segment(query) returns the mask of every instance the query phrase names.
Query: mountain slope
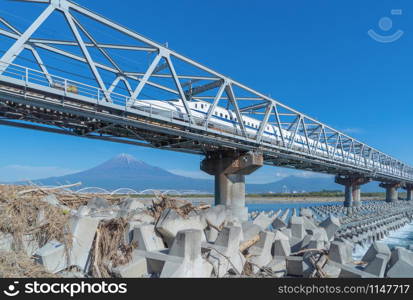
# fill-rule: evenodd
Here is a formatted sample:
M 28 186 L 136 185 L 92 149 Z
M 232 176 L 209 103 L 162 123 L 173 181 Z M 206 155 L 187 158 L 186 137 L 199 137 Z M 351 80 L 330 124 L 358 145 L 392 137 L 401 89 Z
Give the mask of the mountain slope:
M 82 187 L 100 187 L 109 190 L 113 190 L 119 188 L 130 188 L 135 190 L 156 189 L 165 189 L 188 190 L 208 191 L 212 190 L 212 181 L 206 180 L 188 178 L 171 173 L 163 169 L 149 165 L 142 161 L 137 160 L 132 156 L 125 154 L 121 154 L 91 169 L 80 172 L 59 177 L 53 177 L 34 181 L 43 185 L 51 185 L 82 182 Z
M 344 191 L 344 186 L 334 183 L 334 176 L 322 177 L 309 177 L 289 176 L 277 181 L 272 183 L 264 184 L 251 184 L 247 185 L 247 192 L 250 193 L 274 192 L 294 192 L 292 191 L 301 192 L 316 192 L 324 190 L 334 191 L 332 190 Z M 380 189 L 377 182 L 372 182 L 362 186 L 362 192 L 379 192 Z
M 325 190 L 340 190 L 343 188 L 341 186 L 334 183 L 334 177 L 307 177 L 289 176 L 277 181 L 272 183 L 264 184 L 251 184 L 247 186 L 247 193 L 259 193 L 263 188 L 268 192 L 294 192 L 292 191 L 300 192 L 304 191 L 309 192 Z
M 177 175 L 160 168 L 152 166 L 129 155 L 125 154 L 121 154 L 91 169 L 76 173 L 59 177 L 53 177 L 34 181 L 35 183 L 43 185 L 54 185 L 81 182 L 83 187 L 100 187 L 110 191 L 120 188 L 128 188 L 140 191 L 148 189 L 188 191 L 206 192 L 211 193 L 214 191 L 214 184 L 213 180 L 196 179 Z M 300 192 L 304 191 L 308 192 L 326 190 L 343 190 L 343 187 L 334 183 L 334 177 L 305 177 L 289 176 L 273 183 L 263 184 L 247 184 L 246 189 L 247 193 L 290 192 L 296 191 Z M 363 186 L 363 191 L 369 192 L 374 191 L 379 191 L 376 183 L 371 183 Z

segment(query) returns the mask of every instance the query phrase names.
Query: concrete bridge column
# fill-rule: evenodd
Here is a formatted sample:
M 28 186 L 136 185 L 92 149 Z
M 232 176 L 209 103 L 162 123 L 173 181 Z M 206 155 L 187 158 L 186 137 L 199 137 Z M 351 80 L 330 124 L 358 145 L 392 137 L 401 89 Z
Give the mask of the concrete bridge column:
M 352 187 L 353 202 L 353 206 L 356 207 L 360 207 L 361 205 L 361 185 L 357 184 L 354 184 Z
M 347 207 L 357 207 L 361 206 L 361 185 L 365 184 L 371 181 L 371 179 L 369 178 L 357 176 L 342 176 L 338 175 L 337 177 L 336 175 L 335 182 L 337 183 L 345 186 L 345 195 L 344 206 Z
M 263 158 L 262 154 L 249 152 L 247 153 L 239 153 L 228 151 L 209 152 L 206 157 L 201 163 L 201 170 L 211 175 L 215 175 L 215 205 L 221 204 L 230 209 L 233 215 L 243 221 L 248 220 L 248 211 L 245 205 L 245 175 L 248 175 L 252 173 L 263 165 Z
M 413 201 L 413 185 L 409 184 L 408 184 L 403 187 L 406 190 L 407 194 L 406 200 L 409 201 Z
M 397 189 L 402 185 L 399 183 L 381 183 L 379 186 L 386 189 L 386 202 L 393 202 L 398 201 L 398 193 Z

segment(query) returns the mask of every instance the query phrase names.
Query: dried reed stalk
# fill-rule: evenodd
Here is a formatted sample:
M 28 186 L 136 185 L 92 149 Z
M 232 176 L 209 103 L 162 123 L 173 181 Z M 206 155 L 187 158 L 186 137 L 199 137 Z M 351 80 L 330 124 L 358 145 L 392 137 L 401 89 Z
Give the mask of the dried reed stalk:
M 35 263 L 33 259 L 28 257 L 25 253 L 19 252 L 10 252 L 0 251 L 0 277 L 3 278 L 55 278 L 59 277 L 56 274 L 50 273 L 45 270 L 42 265 Z
M 124 240 L 127 227 L 127 221 L 123 217 L 106 221 L 102 221 L 99 225 L 98 229 L 98 233 L 95 238 L 92 249 L 92 275 L 95 277 L 104 278 L 108 278 L 112 276 L 111 268 L 128 263 L 132 258 L 133 245 L 127 245 Z

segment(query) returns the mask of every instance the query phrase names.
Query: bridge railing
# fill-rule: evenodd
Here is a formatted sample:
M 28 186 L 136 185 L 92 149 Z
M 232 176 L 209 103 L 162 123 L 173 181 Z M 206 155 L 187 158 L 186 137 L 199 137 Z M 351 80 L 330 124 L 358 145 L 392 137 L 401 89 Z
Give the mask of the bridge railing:
M 110 103 L 119 106 L 119 109 L 124 110 L 132 108 L 136 110 L 136 100 L 128 96 L 111 91 L 105 91 L 100 88 L 76 81 L 12 63 L 5 63 L 0 60 L 0 67 L 4 69 L 2 75 L 19 80 L 24 84 L 34 84 L 58 90 L 69 96 L 81 96 L 94 100 L 98 104 Z M 361 157 L 356 159 L 355 156 L 351 159 L 341 151 L 338 148 L 332 156 L 326 148 L 324 151 L 318 151 L 317 155 L 338 162 L 346 162 L 352 165 L 362 167 L 373 171 L 391 175 L 399 176 L 406 179 L 413 180 L 413 174 L 392 165 L 397 160 L 385 160 Z M 187 122 L 191 119 L 193 124 L 201 126 L 205 125 L 205 118 L 201 118 L 194 116 L 190 116 L 186 113 L 169 110 L 145 100 L 145 104 L 140 108 L 153 117 L 159 117 L 159 110 L 163 110 L 162 117 L 167 118 L 172 122 L 178 120 Z M 220 131 L 235 137 L 242 137 L 242 131 L 236 127 L 214 124 L 213 129 Z M 286 148 L 281 138 L 277 136 L 273 140 L 266 137 L 262 138 L 261 143 L 282 148 Z M 307 146 L 304 141 L 302 145 L 293 145 L 287 150 L 306 153 Z M 256 138 L 256 134 L 247 133 L 245 137 L 253 140 Z M 378 151 L 374 152 L 379 156 L 388 156 Z
M 87 84 L 44 72 L 27 67 L 12 63 L 6 63 L 0 60 L 0 67 L 4 66 L 3 76 L 10 77 L 21 81 L 27 84 L 30 83 L 58 90 L 63 92 L 67 95 L 80 96 L 95 100 L 97 104 L 106 103 L 111 103 L 120 106 L 120 109 L 130 108 L 134 105 L 139 106 L 136 100 L 128 96 L 111 91 L 105 91 L 100 88 L 93 86 Z M 185 112 L 179 112 L 168 109 L 149 102 L 140 107 L 151 116 L 155 117 L 158 115 L 157 111 L 162 110 L 165 112 L 162 116 L 174 120 L 178 120 L 189 121 L 190 116 Z M 234 136 L 241 136 L 241 131 L 225 125 L 215 125 L 216 129 L 225 131 L 226 133 L 230 133 Z M 193 122 L 198 125 L 204 125 L 205 118 L 191 116 Z M 249 134 L 248 138 L 254 138 L 254 134 Z
M 5 68 L 3 75 L 11 77 L 28 83 L 32 83 L 60 90 L 68 94 L 74 94 L 83 96 L 94 99 L 98 101 L 105 100 L 105 93 L 102 89 L 76 81 L 54 75 L 30 68 L 11 63 L 7 63 L 0 61 L 0 66 L 4 66 Z M 124 95 L 112 92 L 108 92 L 107 95 L 109 95 L 113 103 L 121 105 L 125 105 L 130 98 Z
M 96 103 L 107 102 L 121 106 L 124 108 L 133 104 L 130 97 L 111 91 L 104 91 L 100 88 L 76 81 L 30 68 L 12 63 L 7 63 L 0 61 L 0 67 L 4 65 L 5 69 L 2 75 L 17 79 L 22 81 L 25 83 L 31 83 L 63 91 L 66 95 L 81 96 L 96 100 Z M 146 109 L 149 113 L 162 108 L 159 106 L 148 102 Z M 170 118 L 172 119 L 178 117 L 178 113 L 171 111 Z M 187 119 L 187 114 L 181 113 L 180 115 Z

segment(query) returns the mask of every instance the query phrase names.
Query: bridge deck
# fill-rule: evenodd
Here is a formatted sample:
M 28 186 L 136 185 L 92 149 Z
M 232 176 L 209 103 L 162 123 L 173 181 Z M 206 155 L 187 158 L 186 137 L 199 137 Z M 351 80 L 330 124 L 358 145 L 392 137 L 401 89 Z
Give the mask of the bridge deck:
M 358 161 L 347 159 L 339 160 L 335 157 L 323 156 L 284 147 L 281 142 L 267 141 L 263 138 L 259 143 L 253 136 L 245 137 L 238 133 L 230 133 L 219 128 L 202 126 L 202 120 L 179 120 L 172 112 L 169 118 L 153 113 L 141 111 L 121 104 L 110 103 L 103 100 L 98 100 L 40 84 L 14 78 L 7 76 L 7 71 L 4 75 L 0 75 L 0 114 L 4 119 L 0 120 L 0 124 L 40 130 L 83 137 L 137 145 L 142 146 L 198 154 L 204 154 L 209 151 L 220 150 L 256 151 L 264 153 L 264 160 L 266 164 L 334 174 L 360 174 L 379 181 L 398 181 L 413 182 L 413 177 L 407 173 L 401 174 L 397 169 L 385 164 L 378 164 L 374 167 L 366 166 L 365 160 Z

